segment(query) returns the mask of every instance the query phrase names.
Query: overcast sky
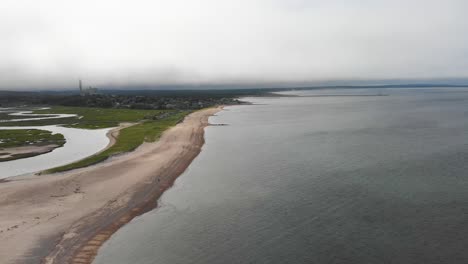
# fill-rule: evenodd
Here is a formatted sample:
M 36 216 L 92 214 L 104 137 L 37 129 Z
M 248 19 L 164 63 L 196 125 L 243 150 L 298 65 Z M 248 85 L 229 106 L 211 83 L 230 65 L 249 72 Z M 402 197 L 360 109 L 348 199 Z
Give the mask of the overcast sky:
M 151 0 L 83 0 L 79 1 L 55 0 L 1 0 L 0 8 L 0 90 L 16 90 L 30 88 L 52 89 L 76 86 L 79 77 L 87 83 L 97 86 L 167 85 L 246 84 L 320 83 L 332 80 L 366 80 L 460 78 L 468 78 L 468 0 L 242 0 Z

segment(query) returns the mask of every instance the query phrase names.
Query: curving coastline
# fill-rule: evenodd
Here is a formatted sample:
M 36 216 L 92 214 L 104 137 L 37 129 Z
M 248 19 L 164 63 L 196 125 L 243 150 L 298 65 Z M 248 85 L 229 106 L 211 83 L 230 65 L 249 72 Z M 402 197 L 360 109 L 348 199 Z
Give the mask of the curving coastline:
M 2 244 L 0 251 L 0 260 L 4 263 L 41 263 L 91 263 L 101 245 L 119 228 L 135 217 L 156 207 L 156 202 L 163 192 L 170 187 L 178 176 L 184 172 L 194 158 L 199 154 L 204 143 L 204 129 L 208 124 L 208 117 L 221 110 L 221 107 L 202 110 L 191 114 L 181 123 L 165 132 L 158 142 L 144 144 L 134 152 L 114 158 L 107 162 L 90 167 L 57 175 L 45 175 L 24 180 L 5 182 L 0 185 L 0 237 Z
M 106 135 L 109 140 L 109 142 L 107 146 L 103 149 L 95 154 L 95 155 L 103 152 L 111 147 L 117 142 L 117 138 L 119 135 L 121 130 L 135 125 L 139 123 L 133 123 L 127 122 L 129 123 L 123 123 L 119 124 L 119 126 L 110 130 Z

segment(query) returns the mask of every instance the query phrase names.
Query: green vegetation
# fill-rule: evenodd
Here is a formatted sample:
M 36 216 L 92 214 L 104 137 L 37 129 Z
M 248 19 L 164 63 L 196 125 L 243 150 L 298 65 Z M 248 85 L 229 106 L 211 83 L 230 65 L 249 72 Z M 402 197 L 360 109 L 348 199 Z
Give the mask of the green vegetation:
M 120 113 L 122 117 L 128 118 L 124 121 L 128 121 L 133 118 L 144 118 L 156 113 L 159 114 L 159 120 L 147 120 L 143 121 L 138 124 L 121 130 L 117 141 L 113 146 L 106 150 L 93 156 L 89 157 L 77 162 L 45 171 L 49 173 L 61 172 L 78 168 L 89 166 L 105 160 L 114 155 L 131 151 L 138 147 L 144 142 L 152 142 L 157 140 L 165 130 L 181 121 L 190 111 L 183 111 L 179 112 L 173 111 L 161 117 L 161 111 L 153 110 L 123 110 L 128 112 Z M 96 120 L 101 120 L 101 117 L 95 116 Z M 116 123 L 118 119 L 111 117 Z M 91 109 L 91 113 L 94 111 L 97 109 Z M 135 113 L 128 113 L 131 111 L 135 111 Z M 117 109 L 117 111 L 122 111 L 122 109 Z M 115 110 L 113 109 L 104 109 L 107 110 Z
M 54 92 L 16 92 L 0 91 L 0 106 L 16 106 L 27 105 L 32 106 L 55 105 L 74 107 L 83 107 L 125 109 L 182 110 L 191 110 L 200 109 L 217 105 L 240 104 L 241 102 L 236 98 L 240 96 L 259 94 L 264 94 L 263 89 L 255 91 L 250 89 L 227 90 L 221 89 L 199 90 L 175 90 L 171 89 L 166 91 L 136 90 L 100 90 L 98 94 L 81 96 L 77 94 L 80 91 Z
M 1 123 L 1 126 L 35 126 L 59 124 L 69 127 L 91 129 L 105 128 L 118 126 L 121 122 L 138 122 L 142 120 L 158 120 L 178 112 L 175 110 L 146 110 L 124 109 L 100 108 L 78 107 L 68 107 L 56 106 L 49 109 L 34 111 L 34 114 L 77 114 L 79 117 L 52 119 L 47 119 L 31 121 L 11 122 L 5 122 Z
M 72 118 L 70 123 L 66 123 L 68 127 L 92 129 L 104 128 L 117 126 L 122 122 L 137 122 L 144 119 L 158 119 L 159 116 L 170 113 L 174 113 L 177 111 L 169 110 L 145 110 L 123 109 L 100 108 L 78 107 L 61 107 L 57 106 L 50 109 L 36 111 L 33 113 L 42 114 L 77 114 L 79 118 Z M 62 119 L 57 119 L 61 121 L 54 121 L 62 123 Z
M 0 149 L 6 148 L 26 146 L 35 145 L 48 145 L 53 144 L 61 146 L 65 144 L 65 140 L 62 134 L 57 133 L 53 134 L 49 131 L 34 129 L 17 129 L 13 130 L 0 130 Z

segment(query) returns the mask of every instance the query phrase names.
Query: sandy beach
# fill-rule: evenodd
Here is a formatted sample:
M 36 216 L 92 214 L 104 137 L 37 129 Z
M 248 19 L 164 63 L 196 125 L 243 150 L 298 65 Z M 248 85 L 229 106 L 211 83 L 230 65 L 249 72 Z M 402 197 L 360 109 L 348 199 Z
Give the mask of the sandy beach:
M 0 263 L 91 263 L 95 256 L 99 247 L 119 228 L 131 220 L 132 218 L 156 207 L 156 201 L 161 195 L 188 166 L 199 153 L 204 143 L 204 129 L 208 124 L 208 117 L 221 110 L 221 108 L 211 108 L 192 113 L 176 126 L 167 130 L 156 143 L 145 143 L 133 152 L 116 157 L 94 166 L 60 174 L 44 175 L 7 181 L 0 184 Z

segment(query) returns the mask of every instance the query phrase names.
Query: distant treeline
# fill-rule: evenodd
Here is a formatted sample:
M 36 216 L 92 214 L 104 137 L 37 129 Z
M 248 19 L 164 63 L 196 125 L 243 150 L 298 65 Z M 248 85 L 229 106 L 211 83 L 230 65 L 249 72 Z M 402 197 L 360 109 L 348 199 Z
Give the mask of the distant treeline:
M 0 107 L 27 105 L 29 106 L 42 105 L 77 106 L 84 107 L 117 108 L 148 109 L 198 109 L 215 105 L 239 104 L 243 103 L 238 98 L 244 96 L 257 96 L 269 92 L 268 90 L 252 89 L 244 90 L 182 90 L 166 91 L 144 90 L 133 91 L 131 90 L 102 90 L 99 94 L 82 96 L 68 92 L 18 92 L 0 91 Z
M 335 89 L 372 88 L 415 88 L 438 87 L 468 87 L 464 85 L 424 84 L 402 84 L 400 85 L 350 86 L 328 86 L 306 87 L 284 88 L 264 88 L 242 89 L 222 89 L 200 90 L 135 90 L 131 89 L 123 90 L 99 90 L 98 95 L 80 96 L 78 90 L 52 91 L 30 92 L 0 91 L 0 106 L 37 105 L 52 105 L 73 106 L 92 107 L 115 108 L 156 109 L 195 109 L 220 104 L 237 104 L 241 103 L 238 98 L 248 96 L 257 96 L 274 95 L 273 92 L 292 90 Z

